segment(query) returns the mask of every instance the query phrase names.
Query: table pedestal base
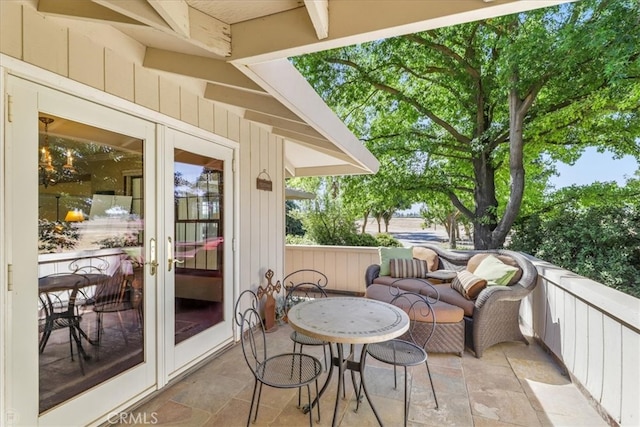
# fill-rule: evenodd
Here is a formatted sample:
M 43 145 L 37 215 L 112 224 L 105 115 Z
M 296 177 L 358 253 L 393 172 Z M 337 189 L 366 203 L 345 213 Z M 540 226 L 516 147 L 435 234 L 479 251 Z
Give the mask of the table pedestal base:
M 338 408 L 341 393 L 345 399 L 346 395 L 344 379 L 344 375 L 347 370 L 351 371 L 351 377 L 356 396 L 357 405 L 355 411 L 357 412 L 362 397 L 359 393 L 362 389 L 380 426 L 384 426 L 368 392 L 364 373 L 367 344 L 363 344 L 359 361 L 355 360 L 354 344 L 350 346 L 350 352 L 345 358 L 343 344 L 336 344 L 338 354 L 335 358 L 332 344 L 330 348 L 331 365 L 328 374 L 327 379 L 316 397 L 309 408 L 308 404 L 302 409 L 305 414 L 315 406 L 328 387 L 332 377 L 334 366 L 338 366 L 338 381 L 332 426 L 337 426 Z M 356 370 L 360 375 L 361 388 L 356 382 L 355 374 Z

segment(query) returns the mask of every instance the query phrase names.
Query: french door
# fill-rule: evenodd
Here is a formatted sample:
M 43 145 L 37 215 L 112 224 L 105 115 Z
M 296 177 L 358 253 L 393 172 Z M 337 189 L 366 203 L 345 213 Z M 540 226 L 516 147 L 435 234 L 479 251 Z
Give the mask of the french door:
M 162 145 L 164 198 L 160 200 L 159 210 L 163 211 L 162 250 L 161 261 L 159 266 L 164 304 L 161 314 L 164 331 L 163 338 L 165 378 L 170 379 L 232 340 L 233 276 L 233 223 L 232 219 L 233 201 L 233 150 L 227 147 L 167 128 L 164 134 L 165 140 Z
M 16 425 L 87 425 L 113 411 L 126 406 L 157 387 L 157 298 L 158 276 L 152 265 L 157 256 L 152 243 L 158 240 L 155 199 L 156 155 L 156 124 L 10 75 L 7 86 L 11 101 L 11 113 L 6 122 L 6 163 L 3 168 L 5 179 L 7 258 L 12 270 L 11 287 L 7 300 L 8 318 L 12 320 L 7 328 L 7 404 Z M 105 305 L 107 298 L 117 298 L 117 304 Z M 105 294 L 104 289 L 116 290 Z

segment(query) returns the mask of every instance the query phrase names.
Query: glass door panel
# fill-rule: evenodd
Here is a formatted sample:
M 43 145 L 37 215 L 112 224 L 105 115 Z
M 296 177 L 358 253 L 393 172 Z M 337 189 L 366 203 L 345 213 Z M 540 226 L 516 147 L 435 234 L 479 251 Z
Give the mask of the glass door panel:
M 7 231 L 7 258 L 11 264 L 14 285 L 8 294 L 7 352 L 5 356 L 10 369 L 3 373 L 9 392 L 5 397 L 22 425 L 89 425 L 116 408 L 124 407 L 146 392 L 153 390 L 158 382 L 156 311 L 157 281 L 148 263 L 156 258 L 149 241 L 156 239 L 155 185 L 156 169 L 156 124 L 10 75 L 6 85 L 13 101 L 14 113 L 11 121 L 5 122 L 7 156 L 4 168 L 6 210 L 1 217 Z
M 144 295 L 144 280 L 142 256 L 144 252 L 142 200 L 141 190 L 144 178 L 144 157 L 142 140 L 47 114 L 40 113 L 39 145 L 34 156 L 39 155 L 38 173 L 39 303 L 38 307 L 39 339 L 39 410 L 43 412 L 143 362 L 145 357 L 143 317 Z M 131 171 L 136 171 L 136 179 L 128 187 L 126 176 Z
M 169 262 L 161 263 L 164 273 L 161 281 L 165 304 L 163 314 L 165 352 L 164 357 L 165 375 L 170 380 L 222 346 L 233 341 L 233 253 L 231 244 L 233 233 L 233 176 L 232 172 L 233 150 L 225 146 L 167 128 L 165 139 L 163 181 L 165 200 L 162 204 L 164 208 L 164 251 L 159 257 Z
M 223 234 L 221 205 L 223 201 L 223 165 L 221 161 L 203 156 L 193 155 L 190 163 L 174 162 L 175 232 L 174 252 L 175 266 L 175 345 L 220 322 L 223 318 L 224 299 L 223 278 Z M 175 150 L 173 158 L 179 158 L 182 150 Z

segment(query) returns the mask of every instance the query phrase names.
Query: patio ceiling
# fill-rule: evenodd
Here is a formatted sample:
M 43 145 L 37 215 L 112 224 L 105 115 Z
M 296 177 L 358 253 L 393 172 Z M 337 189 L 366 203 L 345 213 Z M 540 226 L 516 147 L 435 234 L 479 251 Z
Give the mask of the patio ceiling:
M 228 108 L 245 119 L 264 127 L 285 140 L 285 161 L 288 176 L 336 175 L 376 172 L 380 164 L 330 109 L 287 59 L 293 56 L 497 16 L 564 3 L 569 0 L 247 0 L 33 0 L 33 4 L 42 14 L 109 25 L 145 47 L 143 66 L 196 81 L 196 87 L 204 88 L 201 96 Z

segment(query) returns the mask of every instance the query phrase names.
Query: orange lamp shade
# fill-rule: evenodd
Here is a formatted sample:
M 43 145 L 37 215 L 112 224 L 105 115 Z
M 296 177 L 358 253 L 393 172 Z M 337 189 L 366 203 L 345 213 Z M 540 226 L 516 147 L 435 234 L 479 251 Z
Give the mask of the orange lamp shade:
M 79 222 L 84 221 L 84 215 L 82 211 L 78 210 L 72 210 L 68 211 L 65 217 L 65 221 L 68 222 Z

